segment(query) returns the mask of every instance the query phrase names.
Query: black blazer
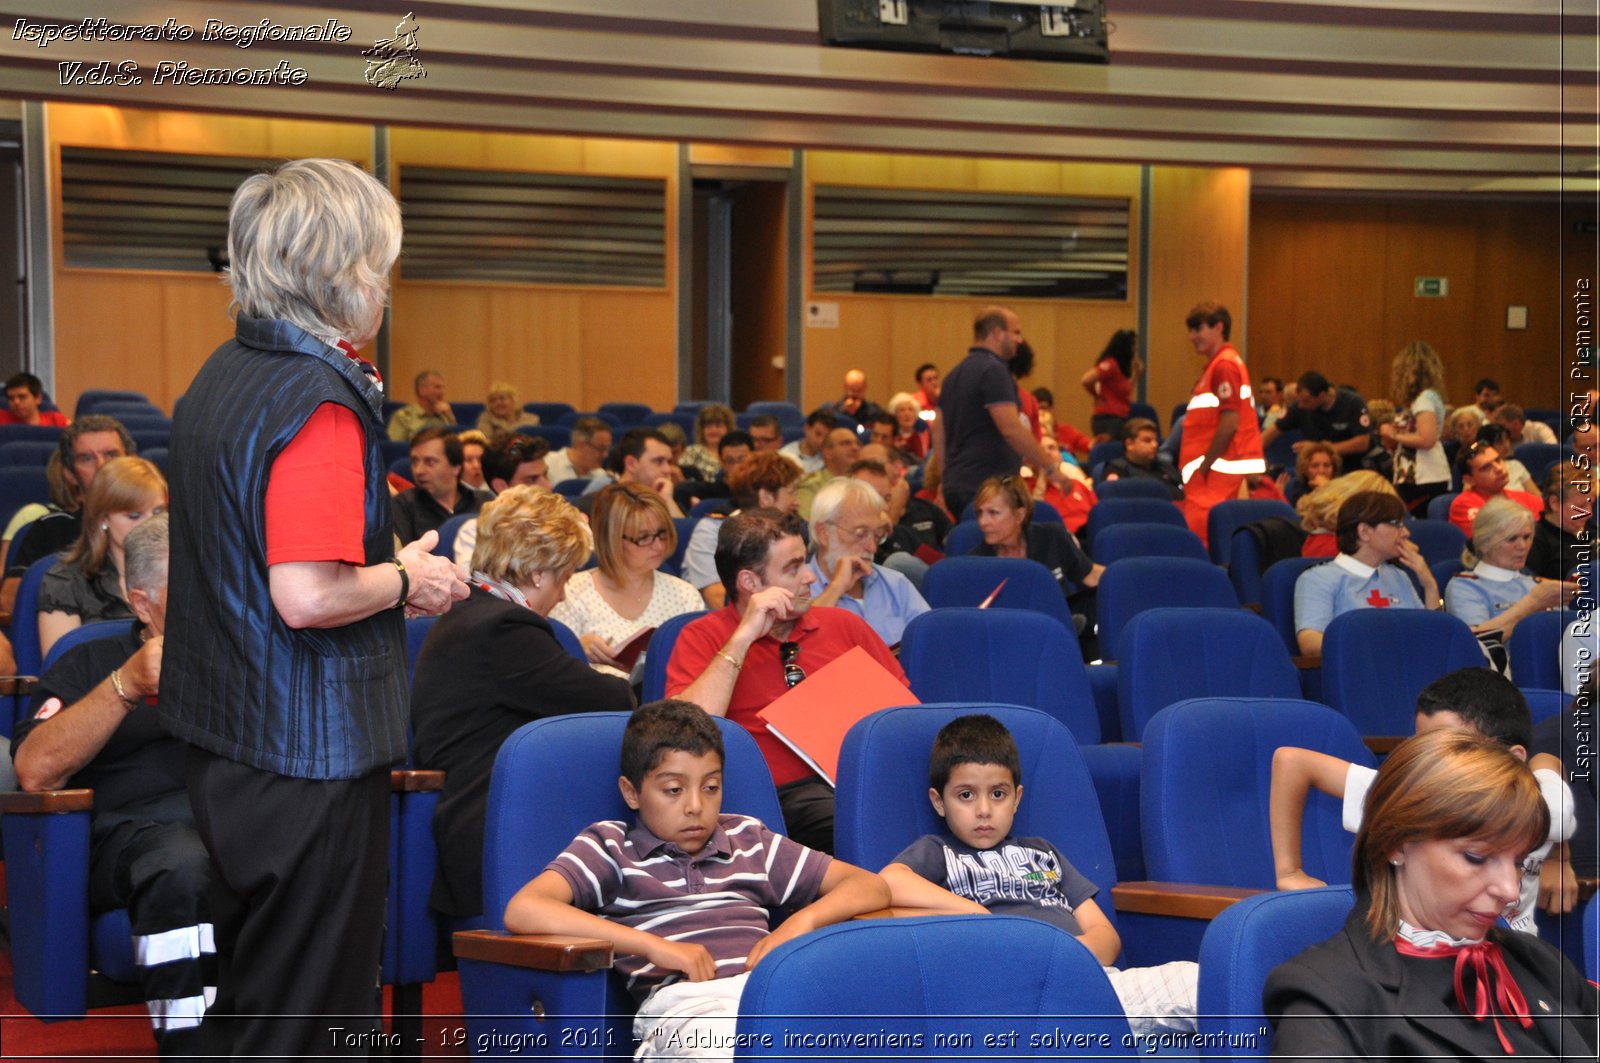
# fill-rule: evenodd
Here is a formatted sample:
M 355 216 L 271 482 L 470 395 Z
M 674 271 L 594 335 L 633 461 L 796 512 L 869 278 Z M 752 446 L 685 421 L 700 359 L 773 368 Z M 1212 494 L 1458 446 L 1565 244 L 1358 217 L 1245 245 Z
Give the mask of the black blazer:
M 447 772 L 433 824 L 440 859 L 430 905 L 451 916 L 476 916 L 482 909 L 482 847 L 487 798 L 494 759 L 506 738 L 519 727 L 535 719 L 586 711 L 631 711 L 635 702 L 627 680 L 598 673 L 563 650 L 547 620 L 533 611 L 473 587 L 469 598 L 455 605 L 433 625 L 418 657 L 412 694 L 412 720 L 415 731 L 415 757 L 418 767 Z M 502 913 L 490 913 L 497 927 Z
M 1597 992 L 1558 950 L 1532 935 L 1492 929 L 1489 937 L 1500 945 L 1508 967 L 1526 999 L 1534 1025 L 1525 1031 L 1516 1020 L 1502 1018 L 1499 1023 L 1518 1052 L 1507 1058 L 1490 1019 L 1479 1022 L 1462 1013 L 1454 998 L 1454 960 L 1402 957 L 1389 941 L 1372 942 L 1365 923 L 1366 906 L 1358 902 L 1341 933 L 1279 966 L 1269 975 L 1264 992 L 1265 1012 L 1276 1029 L 1273 1058 L 1395 1059 L 1424 1056 L 1460 1059 L 1520 1059 L 1533 1057 L 1595 1060 Z

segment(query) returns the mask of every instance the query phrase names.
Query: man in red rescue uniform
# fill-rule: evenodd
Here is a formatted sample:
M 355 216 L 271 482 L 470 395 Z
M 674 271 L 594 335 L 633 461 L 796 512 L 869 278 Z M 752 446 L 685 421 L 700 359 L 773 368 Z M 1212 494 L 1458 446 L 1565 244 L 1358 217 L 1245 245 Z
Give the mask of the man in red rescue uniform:
M 1216 301 L 1205 301 L 1191 310 L 1186 320 L 1190 342 L 1207 363 L 1192 393 L 1182 425 L 1180 463 L 1184 489 L 1183 505 L 1188 525 L 1204 542 L 1207 538 L 1207 520 L 1210 509 L 1220 502 L 1237 498 L 1247 476 L 1266 472 L 1260 432 L 1253 404 L 1248 373 L 1239 352 L 1228 342 L 1231 330 L 1231 314 Z

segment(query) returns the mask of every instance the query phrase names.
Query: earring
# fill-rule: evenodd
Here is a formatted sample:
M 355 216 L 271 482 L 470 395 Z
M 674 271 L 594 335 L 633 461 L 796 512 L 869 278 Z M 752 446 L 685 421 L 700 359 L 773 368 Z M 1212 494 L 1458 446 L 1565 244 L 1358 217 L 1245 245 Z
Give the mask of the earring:
M 1401 866 L 1401 861 L 1398 859 L 1392 859 L 1390 862 L 1393 867 L 1398 868 Z
M 107 532 L 109 529 L 109 522 L 102 522 L 99 529 L 103 532 Z

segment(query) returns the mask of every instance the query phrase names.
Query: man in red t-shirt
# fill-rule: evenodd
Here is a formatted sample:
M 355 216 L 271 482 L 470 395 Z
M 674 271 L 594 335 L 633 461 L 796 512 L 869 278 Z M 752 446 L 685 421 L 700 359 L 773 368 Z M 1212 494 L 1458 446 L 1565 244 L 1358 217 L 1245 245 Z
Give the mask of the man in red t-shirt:
M 1183 421 L 1180 470 L 1184 486 L 1183 506 L 1189 527 L 1205 542 L 1209 512 L 1217 503 L 1239 497 L 1248 476 L 1265 472 L 1261 435 L 1255 412 L 1248 373 L 1239 352 L 1228 342 L 1231 330 L 1231 314 L 1222 304 L 1209 300 L 1196 306 L 1186 319 L 1191 345 L 1207 362 L 1193 392 Z
M 806 677 L 857 645 L 900 681 L 909 684 L 902 669 L 880 637 L 859 616 L 839 608 L 810 607 L 810 589 L 814 577 L 806 563 L 806 547 L 799 518 L 772 509 L 752 509 L 725 518 L 717 536 L 716 565 L 730 604 L 684 627 L 668 661 L 667 695 L 693 702 L 712 715 L 725 716 L 750 732 L 762 751 L 777 787 L 788 836 L 812 848 L 832 853 L 834 807 L 833 788 L 768 729 L 758 712 Z
M 40 409 L 43 388 L 41 379 L 31 373 L 20 372 L 7 379 L 5 386 L 7 409 L 0 411 L 0 424 L 36 425 L 66 427 L 68 422 L 64 414 L 58 410 L 44 411 Z
M 1537 517 L 1543 513 L 1543 501 L 1536 495 L 1506 488 L 1509 477 L 1503 458 L 1492 444 L 1478 442 L 1464 448 L 1457 461 L 1462 474 L 1463 489 L 1450 505 L 1449 518 L 1470 540 L 1478 511 L 1492 498 L 1502 495 L 1524 506 Z

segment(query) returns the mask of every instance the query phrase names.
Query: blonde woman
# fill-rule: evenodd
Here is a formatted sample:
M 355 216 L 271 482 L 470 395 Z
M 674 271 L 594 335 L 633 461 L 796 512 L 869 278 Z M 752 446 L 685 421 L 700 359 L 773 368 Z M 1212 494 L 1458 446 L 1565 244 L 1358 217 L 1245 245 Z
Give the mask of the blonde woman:
M 534 426 L 540 423 L 539 416 L 522 410 L 519 394 L 514 385 L 503 381 L 492 382 L 486 398 L 486 408 L 477 421 L 476 428 L 492 439 L 497 436 L 512 433 L 518 426 Z
M 598 674 L 563 650 L 546 618 L 561 600 L 574 570 L 590 553 L 589 537 L 580 513 L 562 497 L 532 484 L 510 487 L 481 510 L 472 564 L 473 582 L 470 595 L 435 622 L 417 658 L 411 703 L 418 766 L 446 771 L 446 784 L 433 822 L 440 855 L 431 901 L 433 909 L 458 918 L 480 914 L 483 823 L 493 759 L 508 735 L 534 719 L 586 711 L 630 711 L 635 703 L 626 681 Z
M 1398 353 L 1392 363 L 1390 390 L 1396 413 L 1395 421 L 1379 430 L 1384 446 L 1394 448 L 1394 481 L 1409 510 L 1415 512 L 1425 508 L 1429 499 L 1448 490 L 1451 480 L 1449 465 L 1442 443 L 1446 406 L 1443 364 L 1437 352 L 1424 341 L 1412 341 Z
M 577 573 L 568 585 L 566 599 L 550 614 L 577 633 L 594 668 L 606 674 L 627 677 L 627 672 L 614 654 L 639 632 L 680 614 L 700 611 L 704 606 L 700 594 L 687 581 L 660 571 L 660 565 L 675 552 L 677 541 L 675 526 L 661 497 L 638 483 L 616 483 L 605 488 L 597 495 L 591 516 L 598 568 Z
M 1579 583 L 1540 579 L 1524 572 L 1534 535 L 1535 516 L 1524 506 L 1503 496 L 1490 499 L 1478 512 L 1473 525 L 1473 535 L 1461 557 L 1468 570 L 1452 578 L 1445 588 L 1445 609 L 1472 626 L 1492 667 L 1509 677 L 1509 664 L 1504 643 L 1521 620 L 1540 611 L 1557 607 L 1570 600 L 1579 588 Z
M 1301 527 L 1308 534 L 1300 552 L 1305 557 L 1335 557 L 1339 552 L 1335 535 L 1340 507 L 1352 495 L 1364 492 L 1378 492 L 1400 497 L 1391 482 L 1377 473 L 1367 470 L 1359 470 L 1335 478 L 1300 498 L 1296 507 L 1301 519 Z
M 70 550 L 45 573 L 39 592 L 38 615 L 41 654 L 45 654 L 63 634 L 90 621 L 133 618 L 122 587 L 123 543 L 129 531 L 150 517 L 165 511 L 168 485 L 157 467 L 143 458 L 123 457 L 108 462 L 95 476 L 85 497 L 82 534 Z

